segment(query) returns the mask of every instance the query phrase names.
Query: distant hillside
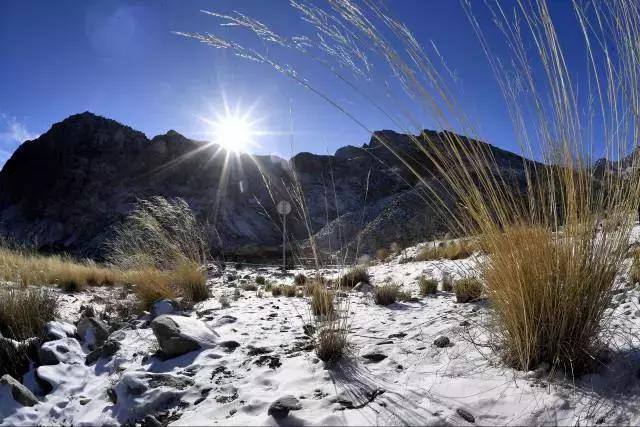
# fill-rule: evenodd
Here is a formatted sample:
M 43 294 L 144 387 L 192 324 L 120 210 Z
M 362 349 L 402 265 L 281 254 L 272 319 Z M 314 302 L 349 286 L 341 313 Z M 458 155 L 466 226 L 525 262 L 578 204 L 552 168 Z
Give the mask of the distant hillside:
M 425 203 L 426 191 L 399 159 L 377 140 L 381 137 L 435 186 L 439 177 L 426 157 L 406 135 L 383 130 L 361 147 L 345 146 L 331 156 L 300 153 L 288 161 L 270 156 L 229 155 L 217 146 L 188 139 L 174 131 L 149 139 L 142 133 L 115 121 L 86 112 L 67 118 L 36 139 L 21 145 L 0 172 L 0 231 L 18 241 L 36 245 L 40 250 L 100 258 L 104 252 L 103 244 L 113 225 L 121 221 L 137 199 L 157 195 L 184 198 L 212 231 L 211 246 L 214 252 L 250 257 L 276 257 L 280 250 L 281 233 L 275 205 L 279 200 L 290 200 L 295 207 L 288 224 L 289 238 L 296 249 L 309 249 L 309 231 L 323 252 L 345 249 L 351 254 L 372 254 L 393 244 L 408 245 L 446 231 L 445 223 Z M 515 154 L 486 145 L 493 153 L 499 166 L 518 177 L 523 170 L 523 159 Z M 441 134 L 425 130 L 431 142 L 442 141 Z M 300 209 L 303 201 L 306 214 Z

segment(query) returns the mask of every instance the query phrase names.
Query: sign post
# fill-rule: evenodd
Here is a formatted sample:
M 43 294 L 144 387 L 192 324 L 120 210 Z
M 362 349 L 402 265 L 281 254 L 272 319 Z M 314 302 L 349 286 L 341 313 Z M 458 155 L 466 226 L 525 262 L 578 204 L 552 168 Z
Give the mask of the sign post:
M 283 252 L 283 272 L 287 271 L 286 270 L 286 216 L 290 213 L 292 209 L 291 205 L 288 201 L 282 200 L 277 205 L 277 209 L 278 213 L 282 216 L 283 243 L 282 242 Z

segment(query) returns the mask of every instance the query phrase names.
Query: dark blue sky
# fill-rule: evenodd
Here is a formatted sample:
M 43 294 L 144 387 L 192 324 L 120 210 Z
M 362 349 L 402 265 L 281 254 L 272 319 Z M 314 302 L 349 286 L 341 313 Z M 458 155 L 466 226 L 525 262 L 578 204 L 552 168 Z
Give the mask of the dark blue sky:
M 289 35 L 308 28 L 284 0 L 229 1 L 225 0 L 187 1 L 172 0 L 122 1 L 92 0 L 1 0 L 0 9 L 0 163 L 22 140 L 47 131 L 54 123 L 72 114 L 88 110 L 117 120 L 144 132 L 150 137 L 173 129 L 195 139 L 208 139 L 208 128 L 199 117 L 212 117 L 222 109 L 223 99 L 242 110 L 252 108 L 252 116 L 259 119 L 259 129 L 274 134 L 260 138 L 253 152 L 288 156 L 292 154 L 287 133 L 291 106 L 295 133 L 293 150 L 332 154 L 340 145 L 368 143 L 369 134 L 320 98 L 264 65 L 234 57 L 228 51 L 217 49 L 174 35 L 172 31 L 229 33 L 240 29 L 218 27 L 219 21 L 198 11 L 204 9 L 230 13 L 234 9 L 256 17 Z M 395 0 L 387 3 L 395 16 L 408 25 L 422 44 L 435 42 L 448 65 L 458 76 L 461 89 L 461 104 L 478 125 L 481 137 L 497 145 L 514 149 L 511 130 L 498 88 L 458 2 L 453 0 Z M 315 79 L 331 97 L 344 102 L 372 129 L 395 128 L 385 118 L 358 103 L 345 98 L 342 88 L 327 76 L 309 67 L 309 62 L 297 64 L 293 54 L 292 64 Z M 570 7 L 555 5 L 560 20 L 572 15 Z M 577 40 L 580 36 L 576 26 L 561 30 Z M 430 125 L 428 118 L 420 117 L 426 128 Z M 479 20 L 488 18 L 480 12 Z M 414 108 L 410 103 L 402 107 Z

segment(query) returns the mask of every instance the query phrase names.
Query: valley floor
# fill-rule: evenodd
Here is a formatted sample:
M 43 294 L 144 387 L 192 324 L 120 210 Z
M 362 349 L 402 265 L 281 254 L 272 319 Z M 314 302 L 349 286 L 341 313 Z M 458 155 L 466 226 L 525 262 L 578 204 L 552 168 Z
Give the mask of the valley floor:
M 223 342 L 238 342 L 237 348 L 217 346 L 163 361 L 153 355 L 158 345 L 145 317 L 137 318 L 111 334 L 122 346 L 111 359 L 101 359 L 92 367 L 85 364 L 87 348 L 66 338 L 59 341 L 67 349 L 60 364 L 40 367 L 39 375 L 53 384 L 53 390 L 32 407 L 8 408 L 9 402 L 0 393 L 0 414 L 5 414 L 2 425 L 38 424 L 109 425 L 140 422 L 151 413 L 163 424 L 186 425 L 419 425 L 630 424 L 640 424 L 639 340 L 637 332 L 640 328 L 639 289 L 626 283 L 626 275 L 621 273 L 606 334 L 611 334 L 613 347 L 608 363 L 597 372 L 574 381 L 552 377 L 543 369 L 526 373 L 507 368 L 486 347 L 490 338 L 485 329 L 490 313 L 485 301 L 458 305 L 452 293 L 439 291 L 434 297 L 418 297 L 418 277 L 423 274 L 438 279 L 445 270 L 456 275 L 469 260 L 398 263 L 398 259 L 370 268 L 373 285 L 393 281 L 414 294 L 414 300 L 385 307 L 375 305 L 370 293 L 355 292 L 348 294 L 352 344 L 349 356 L 331 369 L 318 360 L 302 327 L 310 319 L 305 298 L 272 297 L 269 292 L 244 291 L 236 302 L 232 297 L 234 289 L 221 277 L 210 280 L 213 297 L 184 314 L 199 319 L 215 329 Z M 63 320 L 72 323 L 78 319 L 80 306 L 91 302 L 99 312 L 103 304 L 120 297 L 117 289 L 99 288 L 78 295 L 62 295 Z M 286 395 L 295 396 L 301 407 L 279 422 L 267 413 L 272 402 Z M 275 269 L 226 271 L 253 282 L 258 273 L 273 283 L 292 282 L 292 277 L 279 278 Z M 31 373 L 25 382 L 33 391 L 41 391 Z M 449 346 L 439 347 L 433 342 L 442 335 L 450 339 Z M 221 294 L 228 295 L 231 306 L 223 308 L 218 300 Z

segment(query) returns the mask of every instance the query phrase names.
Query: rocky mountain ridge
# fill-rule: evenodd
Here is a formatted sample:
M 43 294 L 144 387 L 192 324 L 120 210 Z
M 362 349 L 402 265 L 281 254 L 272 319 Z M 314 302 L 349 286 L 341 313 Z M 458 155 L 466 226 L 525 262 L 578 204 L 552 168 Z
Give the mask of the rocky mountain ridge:
M 390 131 L 376 132 L 369 143 L 360 147 L 348 146 L 338 149 L 334 156 L 299 153 L 288 161 L 277 157 L 229 153 L 214 144 L 191 140 L 173 131 L 149 139 L 142 133 L 115 121 L 86 112 L 67 118 L 36 139 L 22 144 L 0 171 L 0 232 L 16 241 L 35 245 L 43 251 L 68 253 L 100 259 L 113 226 L 120 222 L 138 199 L 157 195 L 184 198 L 211 232 L 211 246 L 214 253 L 244 257 L 270 257 L 280 253 L 281 236 L 280 221 L 275 206 L 279 200 L 289 200 L 295 208 L 287 223 L 293 253 L 308 257 L 312 241 L 325 254 L 341 249 L 343 254 L 372 254 L 393 244 L 408 245 L 443 232 L 446 227 L 425 201 L 424 187 L 398 158 L 382 144 L 381 139 L 405 156 L 428 181 L 437 182 L 438 178 L 427 157 L 416 148 L 410 136 Z M 523 158 L 479 141 L 474 142 L 490 148 L 500 168 L 523 170 Z M 424 131 L 431 140 L 442 141 L 443 133 Z

